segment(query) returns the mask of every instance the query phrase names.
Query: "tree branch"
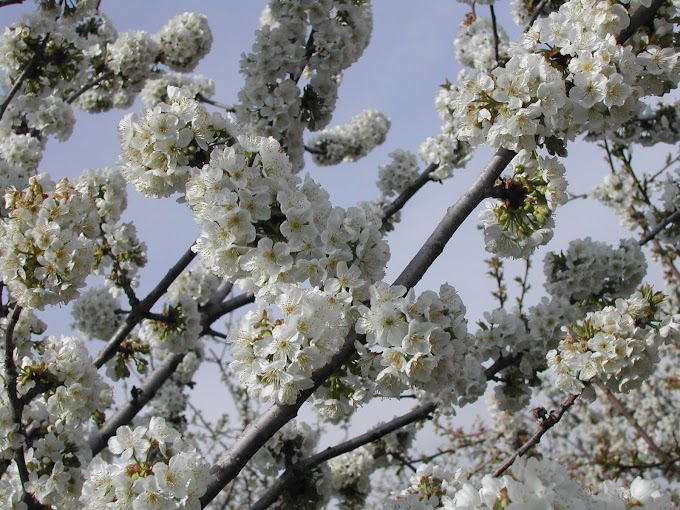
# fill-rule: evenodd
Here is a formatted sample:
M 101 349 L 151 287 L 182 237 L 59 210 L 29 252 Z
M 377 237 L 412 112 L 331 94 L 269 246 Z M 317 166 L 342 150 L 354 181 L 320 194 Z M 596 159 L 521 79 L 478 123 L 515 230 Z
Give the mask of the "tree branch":
M 380 425 L 361 435 L 332 447 L 327 448 L 323 451 L 289 466 L 283 474 L 277 479 L 275 483 L 266 490 L 263 495 L 256 503 L 252 505 L 251 510 L 264 510 L 274 503 L 287 487 L 293 484 L 303 474 L 311 471 L 326 461 L 336 457 L 379 439 L 390 433 L 410 424 L 427 418 L 438 406 L 434 403 L 428 403 L 416 408 L 411 411 L 388 422 Z
M 406 189 L 402 191 L 398 197 L 388 205 L 383 208 L 382 217 L 383 220 L 389 218 L 401 210 L 411 197 L 415 195 L 424 185 L 431 181 L 430 175 L 438 168 L 438 164 L 432 162 Z
M 494 477 L 498 477 L 511 466 L 518 457 L 522 456 L 539 443 L 543 435 L 551 428 L 558 423 L 564 414 L 575 402 L 579 395 L 572 395 L 568 396 L 557 410 L 552 411 L 540 421 L 539 428 L 529 440 L 517 450 L 514 454 L 492 473 Z
M 680 209 L 668 216 L 653 229 L 647 232 L 643 238 L 639 240 L 639 244 L 642 246 L 651 241 L 655 238 L 657 234 L 664 230 L 669 224 L 677 222 L 680 220 Z
M 115 75 L 113 71 L 109 70 L 101 75 L 91 82 L 88 83 L 82 87 L 77 91 L 73 92 L 65 101 L 67 104 L 71 104 L 81 96 L 82 94 L 98 85 L 103 81 Z

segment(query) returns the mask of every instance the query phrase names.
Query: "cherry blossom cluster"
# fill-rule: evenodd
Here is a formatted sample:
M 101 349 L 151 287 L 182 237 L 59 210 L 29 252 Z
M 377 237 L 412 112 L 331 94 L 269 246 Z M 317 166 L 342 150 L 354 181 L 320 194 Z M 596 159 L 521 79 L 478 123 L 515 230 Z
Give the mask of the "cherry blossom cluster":
M 456 168 L 463 168 L 472 155 L 472 150 L 468 143 L 457 140 L 451 133 L 449 122 L 445 122 L 441 129 L 441 133 L 432 137 L 428 137 L 421 145 L 418 152 L 419 156 L 425 163 L 438 165 L 435 171 L 431 173 L 431 178 L 435 180 L 443 180 L 452 176 L 453 172 Z
M 245 78 L 244 86 L 239 93 L 240 104 L 236 105 L 238 122 L 248 130 L 263 136 L 272 136 L 284 145 L 295 169 L 299 170 L 304 164 L 303 130 L 307 128 L 313 131 L 325 128 L 330 122 L 337 98 L 337 91 L 343 70 L 358 60 L 368 43 L 372 28 L 372 14 L 370 4 L 364 1 L 331 0 L 290 2 L 283 0 L 272 0 L 261 18 L 262 27 L 256 33 L 256 41 L 251 51 L 242 58 L 241 71 Z M 304 84 L 299 83 L 304 75 Z
M 176 87 L 183 90 L 189 97 L 194 98 L 200 95 L 206 98 L 213 97 L 215 90 L 214 81 L 203 75 L 195 74 L 188 74 L 169 72 L 147 80 L 140 93 L 143 104 L 145 108 L 154 108 L 158 103 L 167 102 L 168 97 L 167 92 L 169 87 Z
M 292 404 L 302 390 L 312 387 L 311 375 L 314 370 L 326 364 L 343 343 L 349 329 L 348 320 L 349 304 L 329 293 L 294 285 L 280 284 L 275 287 L 280 292 L 275 302 L 283 313 L 283 318 L 277 318 L 266 308 L 248 312 L 242 316 L 236 328 L 231 329 L 229 339 L 234 360 L 229 366 L 250 393 L 263 400 Z
M 141 116 L 131 113 L 126 115 L 119 125 L 119 137 L 121 145 L 120 165 L 127 181 L 135 186 L 140 193 L 155 198 L 168 196 L 178 191 L 183 191 L 190 173 L 201 167 L 209 158 L 214 144 L 222 144 L 232 136 L 229 122 L 217 112 L 211 115 L 196 101 L 180 89 L 175 87 L 169 87 L 167 102 L 159 103 L 152 108 L 145 109 Z
M 546 277 L 545 288 L 551 296 L 564 298 L 573 304 L 579 303 L 585 310 L 604 297 L 609 301 L 619 298 L 629 297 L 637 288 L 646 274 L 647 264 L 643 253 L 638 243 L 633 239 L 622 239 L 617 249 L 601 241 L 593 241 L 590 237 L 570 242 L 567 250 L 559 253 L 552 252 L 546 255 L 544 263 L 544 272 Z
M 566 328 L 567 334 L 556 349 L 550 350 L 547 355 L 548 365 L 556 375 L 555 386 L 564 391 L 573 394 L 580 394 L 591 379 L 598 378 L 615 392 L 624 392 L 637 387 L 651 374 L 659 361 L 658 350 L 663 343 L 677 343 L 680 338 L 680 314 L 666 315 L 662 313 L 660 305 L 664 298 L 663 294 L 653 292 L 650 287 L 644 287 L 627 299 L 618 298 L 613 306 L 607 306 L 598 311 L 588 313 L 583 320 Z
M 496 52 L 494 38 L 494 27 L 490 18 L 470 15 L 460 25 L 454 44 L 456 59 L 461 65 L 475 69 L 491 70 L 502 62 L 508 59 L 508 51 L 509 39 L 502 27 L 496 26 L 498 41 L 498 56 Z
M 608 173 L 590 192 L 589 196 L 601 202 L 612 209 L 619 218 L 620 224 L 625 228 L 632 230 L 638 227 L 643 215 L 639 210 L 640 198 L 634 183 L 630 176 L 623 172 Z
M 360 305 L 358 309 L 360 316 L 355 325 L 356 332 L 366 335 L 366 346 L 359 351 L 366 360 L 360 363 L 364 378 L 375 381 L 376 391 L 383 396 L 397 396 L 408 389 L 421 391 L 428 395 L 439 395 L 445 403 L 459 405 L 476 400 L 484 392 L 486 382 L 482 369 L 480 356 L 473 337 L 468 333 L 464 305 L 453 287 L 445 284 L 441 286 L 439 294 L 432 291 L 427 291 L 418 296 L 411 290 L 407 295 L 405 288 L 379 282 L 370 287 L 370 306 Z
M 29 478 L 26 489 L 44 504 L 72 506 L 83 482 L 81 467 L 91 460 L 91 452 L 86 440 L 86 435 L 91 417 L 103 414 L 112 402 L 111 389 L 101 378 L 92 364 L 91 358 L 85 346 L 80 340 L 70 337 L 47 337 L 39 342 L 30 342 L 30 331 L 39 332 L 40 326 L 30 314 L 21 327 L 22 333 L 14 339 L 19 342 L 17 354 L 25 354 L 18 364 L 17 392 L 24 397 L 31 396 L 23 410 L 23 422 L 34 431 L 30 446 L 23 445 L 23 437 L 18 434 L 18 424 L 11 419 L 10 406 L 4 384 L 0 399 L 2 403 L 3 450 L 0 457 L 13 459 L 15 450 L 23 447 Z M 12 488 L 12 492 L 21 491 L 21 486 Z
M 379 218 L 367 215 L 366 210 L 355 207 L 348 209 L 332 208 L 327 193 L 308 177 L 304 182 L 292 172 L 291 163 L 276 139 L 238 136 L 238 144 L 211 152 L 210 162 L 191 178 L 187 185 L 186 201 L 191 207 L 201 230 L 195 248 L 214 273 L 238 284 L 245 290 L 266 294 L 265 285 L 281 281 L 300 282 L 309 281 L 314 286 L 334 285 L 331 294 L 343 290 L 351 301 L 354 292 L 360 298 L 365 294 L 368 283 L 382 278 L 389 253 L 387 245 L 381 238 Z
M 375 471 L 376 463 L 374 456 L 374 449 L 369 446 L 364 446 L 330 460 L 328 464 L 330 472 L 330 483 L 335 496 L 338 500 L 340 509 L 345 510 L 365 508 L 366 499 L 370 493 L 371 487 L 370 476 Z
M 515 309 L 511 311 L 501 308 L 485 313 L 483 320 L 479 322 L 480 328 L 475 334 L 475 338 L 482 355 L 482 359 L 493 359 L 519 357 L 519 363 L 512 364 L 501 372 L 502 382 L 494 386 L 494 404 L 502 411 L 516 411 L 527 406 L 531 395 L 531 387 L 537 384 L 536 374 L 546 369 L 545 353 L 549 349 L 556 348 L 563 336 L 562 327 L 571 322 L 581 318 L 581 314 L 563 298 L 548 299 L 544 297 L 541 301 L 523 313 Z
M 75 119 L 71 105 L 90 112 L 109 110 L 113 107 L 129 107 L 138 93 L 160 63 L 175 69 L 191 69 L 208 52 L 212 37 L 205 18 L 201 15 L 185 13 L 171 19 L 158 35 L 136 30 L 118 34 L 107 17 L 96 9 L 93 2 L 79 2 L 62 10 L 56 3 L 45 3 L 35 12 L 25 16 L 5 29 L 0 36 L 0 69 L 4 74 L 4 89 L 9 91 L 30 64 L 32 71 L 22 76 L 18 94 L 9 102 L 0 122 L 0 159 L 30 174 L 35 174 L 49 135 L 63 141 L 71 135 Z M 206 85 L 199 79 L 193 87 L 188 85 L 191 80 L 178 78 L 189 90 L 198 87 L 202 93 Z M 10 184 L 18 185 L 15 178 Z
M 335 165 L 344 161 L 349 162 L 354 162 L 365 156 L 372 150 L 384 142 L 390 126 L 390 121 L 385 115 L 376 110 L 365 110 L 352 118 L 348 124 L 338 126 L 322 131 L 307 143 L 315 163 L 322 166 Z
M 494 204 L 488 203 L 486 208 L 479 215 L 484 233 L 484 239 L 487 251 L 502 257 L 524 258 L 532 253 L 537 247 L 545 244 L 552 238 L 554 223 L 552 215 L 556 208 L 567 201 L 567 183 L 564 177 L 565 169 L 558 159 L 553 157 L 538 157 L 536 153 L 521 150 L 511 163 L 514 173 L 513 177 L 501 178 L 496 186 L 495 195 L 499 200 Z
M 457 85 L 443 88 L 439 102 L 451 118 L 456 136 L 476 146 L 485 142 L 494 148 L 504 147 L 516 151 L 544 146 L 552 153 L 563 154 L 566 141 L 585 131 L 600 133 L 617 128 L 643 110 L 642 97 L 661 94 L 677 85 L 677 55 L 668 39 L 662 35 L 673 30 L 670 20 L 675 14 L 675 7 L 667 6 L 661 9 L 654 32 L 634 39 L 635 46 L 622 46 L 616 43 L 615 36 L 630 23 L 629 11 L 639 7 L 638 3 L 614 4 L 589 0 L 585 2 L 568 2 L 547 17 L 538 19 L 523 37 L 522 43 L 511 48 L 511 57 L 504 67 L 498 67 L 489 73 L 484 71 L 461 72 Z
M 125 286 L 135 287 L 138 283 L 138 270 L 146 264 L 146 245 L 138 239 L 134 223 L 120 223 L 121 216 L 127 205 L 126 183 L 121 170 L 110 168 L 95 170 L 86 170 L 77 181 L 78 189 L 85 189 L 93 197 L 101 228 L 100 235 L 96 238 L 95 259 L 93 273 L 106 276 L 105 285 L 115 298 L 123 293 Z
M 212 34 L 205 16 L 197 13 L 185 12 L 174 17 L 167 22 L 156 35 L 160 50 L 159 60 L 171 69 L 178 72 L 188 72 L 193 71 L 203 57 L 209 53 L 213 40 Z
M 520 26 L 526 26 L 528 22 L 532 19 L 534 12 L 539 4 L 537 4 L 530 0 L 511 0 L 511 15 L 515 23 Z M 560 6 L 566 2 L 566 0 L 548 0 L 545 2 L 541 2 L 542 8 L 539 14 L 541 16 L 547 16 L 550 12 L 557 11 Z
M 5 197 L 9 215 L 0 222 L 0 273 L 14 300 L 22 307 L 42 309 L 45 305 L 68 302 L 77 296 L 93 266 L 95 247 L 94 239 L 100 232 L 98 217 L 92 197 L 86 192 L 74 187 L 66 180 L 55 183 L 44 173 L 30 179 L 28 187 L 22 191 L 10 188 Z
M 80 294 L 74 301 L 71 314 L 74 321 L 72 327 L 76 329 L 91 339 L 108 340 L 124 320 L 124 316 L 120 313 L 120 304 L 118 299 L 113 296 L 105 286 L 90 287 Z
M 617 143 L 624 144 L 636 143 L 647 147 L 661 143 L 676 144 L 680 138 L 680 101 L 670 104 L 661 103 L 655 106 L 648 105 L 635 117 L 612 132 L 607 134 L 607 138 Z
M 389 156 L 393 160 L 388 164 L 379 167 L 378 178 L 376 182 L 378 188 L 381 192 L 383 198 L 388 198 L 401 193 L 411 182 L 417 178 L 420 172 L 416 156 L 409 152 L 398 149 L 390 153 Z
M 126 426 L 119 427 L 115 437 L 109 438 L 108 449 L 114 458 L 111 462 L 97 456 L 87 467 L 87 478 L 83 486 L 79 501 L 82 509 L 125 509 L 132 508 L 136 510 L 200 508 L 199 498 L 205 493 L 209 479 L 209 466 L 195 448 L 183 440 L 178 432 L 161 418 L 153 417 L 147 426 L 130 427 Z

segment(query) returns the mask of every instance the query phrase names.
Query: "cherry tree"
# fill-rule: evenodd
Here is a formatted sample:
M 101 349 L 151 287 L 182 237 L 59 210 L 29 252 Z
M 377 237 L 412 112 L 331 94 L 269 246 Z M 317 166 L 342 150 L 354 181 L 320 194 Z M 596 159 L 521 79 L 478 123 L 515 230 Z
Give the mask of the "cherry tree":
M 369 108 L 343 124 L 332 124 L 344 72 L 359 60 L 371 39 L 373 13 L 369 0 L 272 0 L 262 13 L 252 44 L 240 57 L 241 87 L 232 105 L 216 97 L 212 79 L 192 73 L 214 44 L 208 17 L 192 12 L 172 17 L 157 32 L 117 31 L 98 0 L 39 0 L 34 10 L 11 22 L 1 35 L 0 184 L 5 193 L 0 215 L 0 326 L 4 356 L 0 369 L 0 503 L 11 509 L 326 508 L 526 508 L 669 509 L 680 505 L 679 339 L 680 174 L 677 156 L 670 155 L 660 168 L 640 167 L 632 155 L 643 146 L 676 142 L 680 136 L 678 105 L 667 99 L 680 81 L 676 26 L 680 4 L 674 0 L 570 0 L 512 1 L 511 14 L 519 29 L 501 28 L 493 1 L 463 2 L 454 49 L 462 68 L 455 80 L 445 79 L 435 99 L 441 132 L 422 141 L 418 154 L 395 148 L 377 170 L 376 199 L 340 208 L 307 168 L 360 160 L 385 141 L 392 122 L 383 113 Z M 387 281 L 388 233 L 397 231 L 413 196 L 454 178 L 482 145 L 496 151 L 395 279 Z M 124 221 L 129 191 L 152 200 L 174 199 L 193 216 L 199 235 L 147 292 L 139 291 L 149 256 L 134 222 Z M 134 107 L 118 117 L 119 164 L 57 181 L 40 167 L 49 138 L 69 139 L 79 110 L 93 114 Z M 487 251 L 488 276 L 495 286 L 483 318 L 473 325 L 458 290 L 442 280 L 434 291 L 414 289 L 464 223 L 476 220 Z M 531 305 L 529 271 L 537 252 L 554 237 L 556 211 L 569 201 L 598 200 L 613 209 L 633 235 L 614 246 L 592 238 L 574 239 L 565 250 L 549 251 L 543 261 L 545 295 Z M 564 157 L 578 139 L 597 145 L 605 158 L 606 177 L 593 191 L 581 196 L 569 190 Z M 232 404 L 214 421 L 190 399 L 190 389 L 205 366 L 213 367 L 214 385 Z M 340 440 L 360 409 L 376 408 L 387 399 L 401 402 L 404 412 Z M 458 409 L 485 400 L 490 417 L 464 429 L 456 423 Z M 61 332 L 43 322 L 42 313 L 68 304 L 74 329 Z M 654 288 L 645 280 L 649 262 L 662 269 L 665 288 Z M 434 454 L 418 447 L 428 429 L 440 438 Z M 524 262 L 524 270 L 511 280 L 508 267 L 511 259 Z M 304 405 L 313 420 L 296 418 Z M 23 0 L 0 0 L 2 10 Z

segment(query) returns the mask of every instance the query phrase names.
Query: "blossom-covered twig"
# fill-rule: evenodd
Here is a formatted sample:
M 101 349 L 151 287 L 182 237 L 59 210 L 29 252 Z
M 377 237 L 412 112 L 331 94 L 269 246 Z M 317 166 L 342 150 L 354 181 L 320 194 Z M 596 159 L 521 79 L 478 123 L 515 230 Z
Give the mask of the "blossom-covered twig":
M 118 347 L 139 322 L 144 319 L 155 303 L 160 299 L 172 282 L 176 279 L 195 257 L 196 253 L 189 249 L 167 273 L 150 293 L 133 308 L 124 321 L 107 344 L 97 356 L 94 361 L 94 365 L 99 368 L 110 359 L 114 356 Z
M 655 236 L 666 228 L 669 224 L 677 222 L 680 220 L 680 210 L 676 211 L 668 216 L 662 221 L 653 229 L 647 232 L 643 238 L 639 242 L 640 246 L 644 245 L 650 241 L 654 240 Z
M 515 461 L 518 457 L 522 456 L 539 443 L 543 435 L 551 428 L 558 423 L 564 414 L 574 403 L 579 396 L 572 394 L 567 397 L 557 410 L 554 410 L 540 419 L 539 427 L 529 440 L 522 445 L 514 454 L 493 472 L 493 477 L 498 477 L 506 471 Z
M 111 77 L 116 73 L 110 70 L 105 72 L 99 76 L 94 80 L 86 84 L 78 90 L 72 93 L 65 101 L 67 104 L 71 104 L 79 98 L 83 94 L 89 90 L 93 88 L 105 80 Z

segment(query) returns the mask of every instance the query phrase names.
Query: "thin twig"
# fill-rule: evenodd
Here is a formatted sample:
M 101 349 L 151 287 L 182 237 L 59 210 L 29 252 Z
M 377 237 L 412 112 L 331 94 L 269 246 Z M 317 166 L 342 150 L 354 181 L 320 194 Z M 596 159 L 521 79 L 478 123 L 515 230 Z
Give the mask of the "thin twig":
M 547 4 L 549 0 L 541 0 L 536 7 L 527 23 L 525 25 L 524 30 L 525 32 L 530 29 L 533 24 L 540 15 L 544 8 Z
M 236 111 L 235 107 L 228 105 L 222 103 L 211 99 L 205 96 L 199 92 L 195 97 L 197 101 L 212 105 L 223 109 L 229 113 L 235 113 Z
M 564 414 L 575 402 L 578 396 L 572 394 L 563 402 L 557 410 L 552 411 L 544 418 L 540 422 L 538 429 L 530 439 L 526 442 L 507 460 L 492 473 L 494 477 L 498 477 L 511 466 L 518 457 L 522 456 L 539 443 L 542 437 L 547 431 L 558 423 Z
M 659 447 L 640 425 L 632 414 L 614 394 L 611 390 L 604 385 L 602 381 L 595 379 L 591 381 L 607 398 L 620 415 L 624 417 L 657 456 L 660 460 L 667 464 L 671 462 L 671 457 Z
M 404 190 L 400 194 L 397 198 L 388 205 L 383 208 L 382 215 L 383 220 L 388 219 L 402 209 L 409 199 L 413 196 L 426 184 L 431 181 L 431 174 L 438 168 L 438 164 L 432 163 Z
M 109 70 L 101 75 L 91 82 L 88 83 L 82 87 L 77 91 L 74 92 L 64 101 L 68 104 L 72 104 L 76 100 L 84 93 L 93 88 L 99 84 L 103 81 L 113 76 L 114 76 L 114 72 Z
M 680 220 L 680 209 L 668 216 L 664 219 L 653 229 L 647 232 L 643 238 L 639 240 L 639 244 L 642 246 L 651 241 L 655 238 L 657 234 L 664 230 L 669 224 L 677 222 Z
M 499 42 L 498 30 L 495 9 L 493 4 L 489 4 L 490 11 L 492 23 L 493 38 L 494 46 L 494 54 L 495 58 L 496 66 L 500 65 Z

